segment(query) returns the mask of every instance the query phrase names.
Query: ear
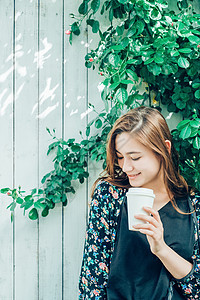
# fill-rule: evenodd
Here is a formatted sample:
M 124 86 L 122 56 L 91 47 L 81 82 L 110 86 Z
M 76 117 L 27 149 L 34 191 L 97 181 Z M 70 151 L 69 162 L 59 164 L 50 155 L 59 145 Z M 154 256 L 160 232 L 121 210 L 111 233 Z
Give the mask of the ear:
M 171 141 L 167 140 L 165 140 L 166 146 L 168 150 L 169 153 L 171 153 Z

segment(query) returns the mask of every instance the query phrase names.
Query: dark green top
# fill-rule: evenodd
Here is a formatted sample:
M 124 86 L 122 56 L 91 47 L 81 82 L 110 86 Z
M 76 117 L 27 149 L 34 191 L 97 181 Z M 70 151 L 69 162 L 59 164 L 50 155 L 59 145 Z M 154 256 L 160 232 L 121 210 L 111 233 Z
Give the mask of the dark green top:
M 126 197 L 122 206 L 121 215 L 117 232 L 117 238 L 114 252 L 110 268 L 110 273 L 108 278 L 107 297 L 108 300 L 162 300 L 167 298 L 169 287 L 172 276 L 166 269 L 160 260 L 151 252 L 149 244 L 145 235 L 137 231 L 130 231 L 128 227 L 127 204 Z M 164 240 L 170 247 L 185 259 L 192 262 L 191 257 L 193 253 L 194 245 L 194 230 L 193 219 L 191 215 L 187 215 L 181 214 L 175 210 L 170 201 L 158 211 L 164 228 Z M 185 212 L 189 212 L 188 199 L 180 199 L 178 202 L 181 210 Z M 172 300 L 186 299 L 175 291 Z

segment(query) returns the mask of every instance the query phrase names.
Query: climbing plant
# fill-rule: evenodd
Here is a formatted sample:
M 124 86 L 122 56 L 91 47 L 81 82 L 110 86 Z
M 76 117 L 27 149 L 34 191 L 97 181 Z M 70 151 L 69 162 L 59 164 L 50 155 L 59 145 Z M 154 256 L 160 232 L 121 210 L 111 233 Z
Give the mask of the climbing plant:
M 15 189 L 6 188 L 1 189 L 1 193 L 7 193 L 12 200 L 8 207 L 12 214 L 18 204 L 24 211 L 29 210 L 29 218 L 33 220 L 37 219 L 39 210 L 43 217 L 47 216 L 50 209 L 54 208 L 56 203 L 61 202 L 66 206 L 68 193 L 75 193 L 72 181 L 77 180 L 82 184 L 89 175 L 87 170 L 88 158 L 102 162 L 105 168 L 105 146 L 107 136 L 115 121 L 121 114 L 130 109 L 143 104 L 153 106 L 160 110 L 165 106 L 169 112 L 182 114 L 182 120 L 172 132 L 175 146 L 180 154 L 180 168 L 183 175 L 190 184 L 200 190 L 200 159 L 199 155 L 200 143 L 200 80 L 199 76 L 200 64 L 200 15 L 193 10 L 193 1 L 179 0 L 174 2 L 178 5 L 173 9 L 168 7 L 167 1 L 161 0 L 154 1 L 140 0 L 83 0 L 78 9 L 78 14 L 71 14 L 72 20 L 72 26 L 65 31 L 73 48 L 73 41 L 86 26 L 92 33 L 98 35 L 99 41 L 97 48 L 88 52 L 85 58 L 85 67 L 91 68 L 102 76 L 102 88 L 101 95 L 103 111 L 96 113 L 96 118 L 91 121 L 84 132 L 80 132 L 82 139 L 80 144 L 73 139 L 66 141 L 56 138 L 55 132 L 49 132 L 52 136 L 53 142 L 49 147 L 47 154 L 54 152 L 54 169 L 43 177 L 41 189 L 33 189 L 30 194 L 25 196 L 25 192 L 21 188 Z M 96 128 L 96 134 L 90 134 L 91 126 Z M 103 30 L 107 24 L 107 28 Z

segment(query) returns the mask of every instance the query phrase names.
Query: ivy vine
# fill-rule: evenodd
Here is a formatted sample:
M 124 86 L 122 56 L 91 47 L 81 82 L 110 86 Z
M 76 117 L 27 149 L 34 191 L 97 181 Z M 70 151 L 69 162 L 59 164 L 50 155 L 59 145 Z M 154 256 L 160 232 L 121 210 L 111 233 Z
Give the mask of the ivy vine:
M 89 175 L 87 168 L 89 159 L 102 162 L 105 168 L 106 153 L 105 148 L 107 135 L 118 117 L 127 110 L 143 104 L 155 107 L 161 111 L 164 104 L 169 112 L 181 114 L 183 119 L 172 133 L 175 146 L 180 155 L 180 166 L 181 172 L 189 184 L 200 190 L 200 158 L 199 154 L 200 144 L 200 80 L 199 76 L 200 64 L 200 14 L 195 12 L 192 5 L 193 1 L 180 0 L 174 1 L 177 5 L 178 13 L 168 7 L 167 1 L 161 0 L 154 1 L 150 0 L 83 0 L 78 9 L 78 15 L 71 14 L 73 21 L 71 28 L 66 31 L 71 45 L 74 37 L 79 35 L 83 27 L 88 26 L 94 34 L 99 35 L 99 43 L 96 49 L 91 50 L 85 57 L 85 67 L 95 69 L 102 77 L 102 89 L 101 96 L 104 109 L 100 112 L 96 112 L 96 117 L 87 126 L 85 133 L 80 132 L 82 139 L 80 144 L 73 139 L 66 141 L 56 138 L 55 131 L 50 132 L 53 142 L 49 147 L 47 154 L 54 152 L 54 169 L 43 177 L 41 190 L 34 188 L 28 196 L 20 187 L 18 189 L 4 188 L 0 190 L 1 193 L 6 193 L 12 200 L 8 207 L 11 212 L 11 218 L 17 205 L 29 212 L 29 219 L 37 220 L 40 211 L 43 217 L 47 216 L 50 209 L 54 208 L 56 203 L 61 203 L 66 207 L 69 193 L 76 193 L 72 183 L 77 180 L 82 184 Z M 106 19 L 109 24 L 105 31 L 101 31 Z M 96 128 L 96 134 L 90 135 L 91 126 Z M 141 93 L 141 85 L 146 87 Z

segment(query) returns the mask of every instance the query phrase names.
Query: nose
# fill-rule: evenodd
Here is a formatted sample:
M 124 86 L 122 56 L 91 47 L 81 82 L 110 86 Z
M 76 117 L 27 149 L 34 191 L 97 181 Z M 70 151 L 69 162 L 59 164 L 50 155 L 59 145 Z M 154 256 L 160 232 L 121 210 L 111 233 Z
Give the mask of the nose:
M 133 170 L 133 166 L 130 160 L 129 159 L 125 159 L 124 157 L 124 160 L 122 168 L 123 172 L 127 173 Z

